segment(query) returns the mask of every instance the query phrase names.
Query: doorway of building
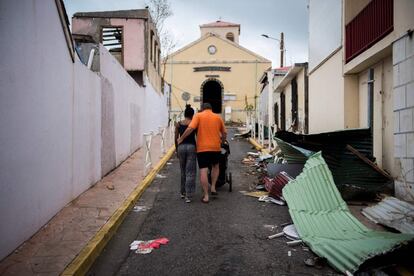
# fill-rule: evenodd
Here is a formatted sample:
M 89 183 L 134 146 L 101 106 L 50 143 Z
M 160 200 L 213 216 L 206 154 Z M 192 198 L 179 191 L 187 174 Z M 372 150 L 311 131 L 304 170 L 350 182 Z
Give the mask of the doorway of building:
M 207 80 L 207 81 L 203 83 L 201 91 L 202 93 L 202 103 L 209 103 L 212 105 L 212 109 L 214 113 L 219 113 L 219 115 L 222 111 L 222 85 L 216 80 Z
M 286 129 L 286 111 L 285 94 L 281 92 L 280 97 L 281 112 L 280 117 L 280 126 L 281 130 L 285 131 Z

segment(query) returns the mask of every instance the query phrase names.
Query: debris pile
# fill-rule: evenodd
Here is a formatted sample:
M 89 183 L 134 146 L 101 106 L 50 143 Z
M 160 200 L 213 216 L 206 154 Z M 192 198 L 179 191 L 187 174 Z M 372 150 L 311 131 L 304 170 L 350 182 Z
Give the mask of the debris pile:
M 257 176 L 257 182 L 252 188 L 257 191 L 243 192 L 245 195 L 257 197 L 259 201 L 288 205 L 293 224 L 285 225 L 282 232 L 269 235 L 269 239 L 284 237 L 291 239 L 286 243 L 291 246 L 301 245 L 307 250 L 311 250 L 318 256 L 303 261 L 309 266 L 319 267 L 326 263 L 342 273 L 349 275 L 358 271 L 367 260 L 372 261 L 377 256 L 382 256 L 412 243 L 414 239 L 414 205 L 404 202 L 392 197 L 386 197 L 379 204 L 362 209 L 362 214 L 374 222 L 398 230 L 402 234 L 376 231 L 369 229 L 353 216 L 344 200 L 361 200 L 365 202 L 393 192 L 393 180 L 389 174 L 378 167 L 372 154 L 372 140 L 368 129 L 360 129 L 311 135 L 301 135 L 285 132 L 278 132 L 275 139 L 277 143 L 278 149 L 270 153 L 266 151 L 248 153 L 241 162 L 251 170 L 247 174 Z M 291 256 L 290 250 L 287 256 Z

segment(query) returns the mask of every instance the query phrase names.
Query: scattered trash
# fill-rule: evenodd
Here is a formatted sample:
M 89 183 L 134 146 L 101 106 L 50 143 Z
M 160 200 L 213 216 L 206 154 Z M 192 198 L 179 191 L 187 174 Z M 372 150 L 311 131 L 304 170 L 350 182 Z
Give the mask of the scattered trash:
M 288 225 L 283 228 L 283 232 L 288 239 L 295 240 L 299 240 L 300 238 L 295 226 L 293 225 L 295 224 L 291 224 L 289 225 Z
M 362 214 L 375 223 L 384 225 L 395 229 L 403 233 L 409 233 L 414 234 L 414 205 L 404 201 L 398 199 L 394 197 L 385 197 L 381 202 L 374 206 L 364 208 L 362 211 Z
M 144 212 L 149 210 L 150 208 L 146 206 L 134 206 L 133 209 L 134 212 Z
M 319 257 L 312 257 L 314 258 L 309 258 L 305 260 L 304 261 L 305 265 L 319 269 L 323 268 L 323 267 L 326 263 L 326 259 Z
M 288 241 L 286 244 L 290 246 L 294 246 L 298 245 L 302 243 L 302 240 L 295 240 L 291 241 Z
M 240 129 L 239 131 L 242 133 L 235 134 L 234 137 L 235 138 L 245 138 L 250 137 L 250 131 L 251 133 L 250 129 L 243 129 L 245 130 Z
M 107 184 L 106 187 L 108 190 L 114 190 L 115 188 L 113 184 Z
M 256 190 L 265 190 L 265 185 L 261 184 L 260 184 L 256 186 Z
M 241 162 L 244 164 L 253 165 L 251 164 L 256 164 L 256 159 L 249 156 L 245 158 L 243 158 Z
M 248 157 L 249 156 L 258 157 L 260 156 L 260 153 L 256 152 L 247 152 Z
M 264 225 L 264 228 L 270 229 L 270 231 L 273 231 L 279 226 L 275 225 L 266 225 L 268 224 Z
M 260 199 L 257 199 L 261 202 L 269 202 L 279 205 L 283 205 L 281 206 L 285 205 L 285 202 L 274 198 L 266 195 L 264 195 L 258 198 Z
M 274 156 L 270 154 L 266 153 L 265 153 L 261 155 L 257 158 L 257 161 L 261 162 L 265 160 L 273 158 Z
M 268 236 L 268 239 L 272 239 L 284 236 L 284 233 L 282 232 Z
M 162 245 L 168 244 L 169 240 L 170 239 L 164 238 L 160 238 L 158 239 L 146 241 L 137 240 L 133 241 L 130 245 L 130 250 L 135 250 L 135 253 L 142 254 L 147 254 L 151 253 L 153 249 L 159 248 L 161 244 Z
M 288 251 L 288 255 L 290 258 L 292 254 L 290 250 Z
M 172 165 L 172 162 L 168 162 L 165 164 L 169 165 Z
M 157 173 L 156 178 L 165 179 L 167 176 L 159 174 L 158 175 Z
M 250 192 L 244 191 L 240 191 L 240 193 L 244 194 L 244 195 L 253 197 L 260 198 L 262 196 L 267 196 L 268 194 L 268 192 L 266 191 L 258 191 Z

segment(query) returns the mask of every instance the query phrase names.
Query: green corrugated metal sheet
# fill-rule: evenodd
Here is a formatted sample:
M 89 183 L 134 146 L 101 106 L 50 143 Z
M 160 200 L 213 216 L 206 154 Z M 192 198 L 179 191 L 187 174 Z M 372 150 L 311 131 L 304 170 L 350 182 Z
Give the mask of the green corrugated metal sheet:
M 283 189 L 283 195 L 288 204 L 290 213 L 297 230 L 304 242 L 318 255 L 327 259 L 330 264 L 342 273 L 355 272 L 362 263 L 368 259 L 391 250 L 402 243 L 413 239 L 414 235 L 389 233 L 370 230 L 357 220 L 350 212 L 334 183 L 332 175 L 320 152 L 319 152 L 309 158 L 305 165 L 303 172 L 294 180 L 290 181 Z
M 294 146 L 280 139 L 276 138 L 275 139 L 282 152 L 283 158 L 290 164 L 304 164 L 310 156 L 314 154 L 314 152 Z

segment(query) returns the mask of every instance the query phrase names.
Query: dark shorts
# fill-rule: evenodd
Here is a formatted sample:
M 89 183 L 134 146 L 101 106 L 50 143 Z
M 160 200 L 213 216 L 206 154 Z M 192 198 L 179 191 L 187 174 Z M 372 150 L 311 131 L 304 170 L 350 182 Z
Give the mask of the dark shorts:
M 220 154 L 219 150 L 218 152 L 208 151 L 210 152 L 201 152 L 197 153 L 197 158 L 198 164 L 200 169 L 209 167 L 210 165 L 214 165 L 218 163 L 219 163 Z

